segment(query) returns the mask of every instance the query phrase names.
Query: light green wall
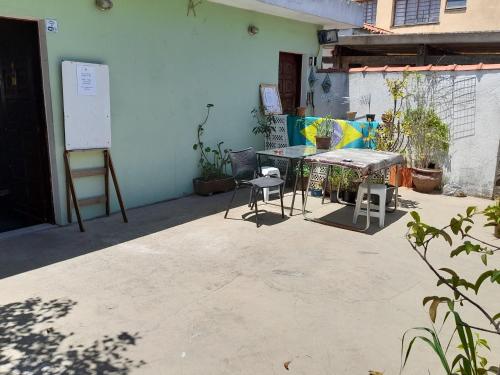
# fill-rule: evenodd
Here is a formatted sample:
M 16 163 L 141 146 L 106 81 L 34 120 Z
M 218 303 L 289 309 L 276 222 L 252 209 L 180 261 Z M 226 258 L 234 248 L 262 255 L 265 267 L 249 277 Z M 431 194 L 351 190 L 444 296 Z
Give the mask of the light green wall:
M 225 141 L 227 146 L 236 149 L 251 146 L 262 147 L 264 140 L 251 134 L 252 120 L 250 110 L 258 104 L 258 83 L 277 83 L 279 51 L 313 54 L 317 53 L 316 26 L 206 2 L 197 8 L 197 17 L 186 17 L 187 0 L 116 0 L 114 9 L 106 13 L 96 9 L 92 0 L 0 0 L 0 16 L 55 18 L 59 23 L 59 34 L 47 34 L 59 187 L 62 206 L 58 216 L 64 219 L 65 199 L 63 156 L 64 142 L 60 64 L 62 60 L 77 60 L 102 63 L 110 65 L 113 143 L 112 153 L 127 207 L 134 207 L 192 193 L 192 178 L 197 175 L 197 154 L 191 149 L 195 139 L 196 124 L 203 118 L 205 103 L 214 103 L 216 107 L 207 128 L 206 143 L 213 143 L 220 139 Z M 100 180 L 91 180 L 78 182 L 77 189 L 81 197 L 102 193 Z M 260 33 L 254 37 L 248 36 L 247 27 L 251 23 L 260 27 Z M 85 212 L 86 217 L 103 214 L 103 210 L 95 208 Z M 84 165 L 84 160 L 75 160 L 75 164 Z M 93 158 L 87 155 L 85 162 Z M 113 210 L 118 208 L 114 201 Z

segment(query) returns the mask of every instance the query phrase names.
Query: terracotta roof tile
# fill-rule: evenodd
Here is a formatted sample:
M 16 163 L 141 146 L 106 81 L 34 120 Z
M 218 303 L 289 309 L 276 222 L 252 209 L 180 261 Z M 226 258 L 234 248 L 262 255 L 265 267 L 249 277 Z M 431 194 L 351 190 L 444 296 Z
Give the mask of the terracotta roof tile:
M 395 72 L 414 71 L 418 72 L 427 71 L 464 71 L 487 70 L 500 70 L 500 64 L 488 64 L 478 63 L 480 64 L 464 65 L 459 65 L 455 64 L 451 65 L 432 65 L 412 67 L 407 65 L 403 67 L 391 67 L 387 66 L 377 67 L 370 67 L 366 66 L 358 68 L 350 68 L 348 73 L 367 72 Z

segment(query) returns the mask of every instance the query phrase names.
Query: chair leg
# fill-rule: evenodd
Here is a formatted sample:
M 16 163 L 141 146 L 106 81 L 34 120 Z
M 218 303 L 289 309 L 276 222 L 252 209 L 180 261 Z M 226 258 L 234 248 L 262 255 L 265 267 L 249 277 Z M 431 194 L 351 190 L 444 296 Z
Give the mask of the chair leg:
M 283 195 L 283 188 L 282 190 L 280 186 L 280 196 L 281 208 L 282 218 L 284 218 L 284 212 Z
M 259 227 L 258 220 L 258 196 L 260 191 L 261 190 L 257 188 L 255 193 L 254 198 L 253 204 L 255 205 L 255 219 L 257 228 Z
M 238 186 L 236 186 L 234 190 L 233 194 L 227 208 L 224 218 L 227 218 L 227 216 L 230 210 L 232 202 L 234 201 L 235 196 L 238 189 Z
M 249 200 L 248 206 L 251 210 L 253 207 L 252 208 L 253 201 L 253 194 L 254 190 L 253 185 L 250 191 Z
M 382 228 L 384 227 L 385 223 L 385 217 L 386 209 L 385 211 L 386 205 L 386 191 L 384 191 L 380 193 L 379 198 L 379 227 Z
M 358 190 L 355 209 L 353 219 L 353 224 L 356 224 L 358 220 L 358 219 L 365 193 L 364 189 L 360 186 L 358 189 Z

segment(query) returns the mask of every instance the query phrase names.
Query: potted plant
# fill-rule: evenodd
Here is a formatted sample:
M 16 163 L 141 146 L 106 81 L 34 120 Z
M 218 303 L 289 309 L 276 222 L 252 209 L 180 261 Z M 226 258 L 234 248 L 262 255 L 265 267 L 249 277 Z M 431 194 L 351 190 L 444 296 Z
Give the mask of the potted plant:
M 342 169 L 339 167 L 332 167 L 330 174 L 328 187 L 329 185 L 330 201 L 333 203 L 338 203 L 338 201 L 337 197 L 339 185 L 341 184 L 342 180 Z
M 255 108 L 250 112 L 258 124 L 252 129 L 253 134 L 257 135 L 262 134 L 264 135 L 266 139 L 276 130 L 276 125 L 278 121 L 277 116 L 272 114 L 266 115 L 262 107 L 259 109 Z
M 349 203 L 356 203 L 356 200 L 358 188 L 361 182 L 360 182 L 358 174 L 354 170 L 350 169 L 345 169 L 341 174 L 341 195 L 343 198 L 343 200 Z
M 378 184 L 385 185 L 386 187 L 386 206 L 389 206 L 392 201 L 394 196 L 395 188 L 392 184 L 386 183 L 386 178 L 384 174 L 382 173 L 377 173 L 370 178 L 369 182 L 372 184 Z M 380 203 L 380 197 L 377 195 L 372 195 L 371 198 L 371 203 L 378 206 Z
M 302 179 L 299 165 L 297 165 L 295 169 L 295 173 L 298 175 L 299 181 L 298 180 L 299 185 L 299 189 L 301 189 L 301 191 L 305 191 L 307 188 L 309 178 L 310 174 L 310 167 L 309 165 L 304 163 L 302 166 Z
M 500 198 L 496 203 L 489 206 L 484 210 L 484 215 L 485 215 L 487 219 L 487 224 L 484 226 L 490 226 L 494 227 L 494 233 L 497 238 L 500 238 Z
M 333 118 L 329 115 L 324 118 L 324 119 L 317 121 L 313 124 L 316 130 L 316 147 L 319 149 L 330 149 L 331 145 L 332 139 L 331 139 L 333 131 Z
M 412 170 L 412 180 L 416 190 L 423 193 L 430 193 L 441 185 L 442 179 L 442 169 L 437 166 L 437 161 L 448 151 L 449 145 L 449 131 L 448 127 L 440 118 L 432 107 L 427 107 L 423 105 L 418 105 L 417 107 L 407 109 L 404 115 L 404 125 L 409 138 L 411 155 L 414 166 Z
M 215 193 L 224 192 L 234 189 L 235 185 L 234 180 L 231 176 L 228 176 L 226 168 L 229 163 L 229 149 L 222 149 L 224 142 L 218 142 L 215 149 L 205 145 L 202 139 L 205 129 L 204 127 L 207 122 L 210 115 L 210 111 L 213 106 L 212 104 L 207 104 L 207 115 L 202 123 L 198 125 L 197 132 L 197 143 L 193 144 L 193 149 L 200 152 L 199 166 L 201 171 L 201 177 L 193 179 L 193 186 L 196 194 L 207 196 Z
M 386 85 L 392 100 L 392 108 L 386 111 L 381 117 L 382 121 L 379 125 L 376 131 L 376 150 L 384 151 L 405 153 L 408 142 L 408 138 L 403 123 L 404 106 L 407 102 L 410 95 L 408 90 L 410 75 L 404 72 L 402 79 L 386 79 Z M 399 170 L 400 174 L 396 173 L 397 169 L 395 166 L 391 168 L 389 181 L 391 185 L 395 185 L 409 187 L 413 186 L 411 179 L 411 167 L 404 166 Z

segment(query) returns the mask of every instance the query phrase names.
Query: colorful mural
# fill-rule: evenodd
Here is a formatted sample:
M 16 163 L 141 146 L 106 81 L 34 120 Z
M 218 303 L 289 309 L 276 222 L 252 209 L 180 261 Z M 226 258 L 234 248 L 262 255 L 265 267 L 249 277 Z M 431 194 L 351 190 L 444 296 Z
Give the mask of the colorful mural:
M 348 148 L 375 148 L 375 132 L 379 124 L 378 122 L 371 122 L 351 121 L 335 119 L 332 122 L 333 131 L 332 132 L 332 145 L 335 149 Z M 326 120 L 325 118 L 288 116 L 287 121 L 289 140 L 291 146 L 298 145 L 304 145 L 315 146 L 316 142 L 315 138 L 316 134 L 316 125 Z

